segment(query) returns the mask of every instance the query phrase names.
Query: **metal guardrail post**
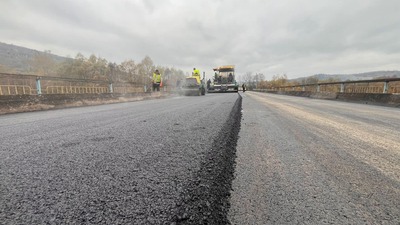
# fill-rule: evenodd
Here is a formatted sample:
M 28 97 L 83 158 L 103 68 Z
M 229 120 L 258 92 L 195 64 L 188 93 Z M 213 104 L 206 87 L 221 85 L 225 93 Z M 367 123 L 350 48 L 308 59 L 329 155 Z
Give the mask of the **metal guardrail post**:
M 317 92 L 320 92 L 320 84 L 317 84 Z
M 340 93 L 344 93 L 345 88 L 345 84 L 343 83 L 341 83 L 340 89 Z
M 41 87 L 41 80 L 40 82 L 41 77 L 37 77 L 36 79 L 36 83 L 37 95 L 41 95 L 42 94 Z
M 109 85 L 109 93 L 113 93 L 113 85 L 111 82 Z
M 388 93 L 389 87 L 389 81 L 385 81 L 384 84 L 383 93 Z
M 147 90 L 147 85 L 144 85 L 144 91 L 146 94 Z

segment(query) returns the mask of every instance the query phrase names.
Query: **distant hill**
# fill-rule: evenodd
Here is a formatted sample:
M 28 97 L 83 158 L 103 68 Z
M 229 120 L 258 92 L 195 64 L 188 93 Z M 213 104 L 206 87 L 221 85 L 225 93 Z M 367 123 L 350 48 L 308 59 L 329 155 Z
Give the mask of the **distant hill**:
M 4 43 L 0 42 L 0 65 L 10 68 L 20 73 L 29 72 L 30 68 L 29 62 L 34 58 L 32 57 L 42 54 L 46 54 L 50 55 L 52 59 L 56 62 L 62 62 L 68 59 L 68 58 L 55 55 L 27 48 Z
M 345 81 L 349 80 L 353 81 L 358 80 L 368 80 L 382 78 L 400 78 L 400 71 L 372 71 L 374 72 L 369 72 L 354 74 L 318 74 L 306 77 L 303 77 L 294 79 L 290 79 L 290 81 L 296 81 L 301 83 L 301 82 L 305 80 L 314 78 L 320 80 L 318 81 L 329 80 Z

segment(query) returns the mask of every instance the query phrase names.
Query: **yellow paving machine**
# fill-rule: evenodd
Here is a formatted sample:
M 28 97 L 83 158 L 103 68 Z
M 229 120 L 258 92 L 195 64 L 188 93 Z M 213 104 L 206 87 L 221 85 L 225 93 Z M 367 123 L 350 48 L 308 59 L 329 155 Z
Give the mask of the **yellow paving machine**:
M 196 96 L 205 95 L 206 91 L 206 90 L 204 82 L 204 75 L 202 80 L 201 78 L 200 80 L 200 75 L 191 75 L 193 76 L 186 77 L 182 84 L 180 85 L 179 90 L 179 94 L 182 94 L 187 96 L 192 95 Z
M 224 65 L 226 66 L 221 66 L 213 69 L 215 73 L 214 76 L 214 81 L 208 85 L 208 92 L 226 92 L 230 91 L 234 92 L 238 92 L 239 88 L 239 86 L 235 78 L 235 66 L 233 65 Z

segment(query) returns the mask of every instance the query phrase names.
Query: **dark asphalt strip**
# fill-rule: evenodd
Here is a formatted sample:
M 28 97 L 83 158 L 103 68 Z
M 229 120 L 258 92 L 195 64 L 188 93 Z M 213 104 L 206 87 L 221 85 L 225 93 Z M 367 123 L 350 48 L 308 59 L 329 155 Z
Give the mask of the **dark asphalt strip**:
M 234 175 L 234 169 L 236 154 L 236 147 L 240 128 L 241 116 L 242 97 L 240 95 L 236 101 L 228 119 L 221 128 L 221 130 L 218 135 L 214 140 L 212 147 L 206 154 L 201 164 L 201 168 L 197 174 L 187 184 L 185 191 L 182 192 L 182 205 L 179 206 L 177 213 L 172 219 L 172 224 L 230 224 L 227 218 L 227 214 L 230 206 L 229 199 L 232 182 Z

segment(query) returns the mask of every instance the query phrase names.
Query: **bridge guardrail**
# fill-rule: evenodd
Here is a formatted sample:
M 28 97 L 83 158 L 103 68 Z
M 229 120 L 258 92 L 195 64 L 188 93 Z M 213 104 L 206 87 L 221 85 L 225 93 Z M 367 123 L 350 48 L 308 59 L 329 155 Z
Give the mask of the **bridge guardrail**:
M 19 94 L 26 95 L 31 95 L 33 92 L 34 94 L 36 90 L 27 85 L 0 85 L 0 95 L 21 95 Z
M 85 94 L 116 93 L 120 94 L 139 93 L 147 92 L 151 90 L 147 85 L 117 82 L 113 83 L 106 80 L 98 80 L 80 79 L 60 77 L 53 77 L 32 75 L 0 73 L 0 95 L 31 95 L 54 94 Z M 167 89 L 163 87 L 162 91 L 167 91 Z
M 109 89 L 106 87 L 83 86 L 82 86 L 48 86 L 47 85 L 45 94 L 83 94 L 102 93 L 109 93 Z
M 321 92 L 325 92 L 348 93 L 371 93 L 376 94 L 380 93 L 389 94 L 400 94 L 400 78 L 385 78 L 387 79 L 364 80 L 351 81 L 333 82 L 325 82 L 309 84 L 288 85 L 284 86 L 276 87 L 271 87 L 263 90 L 272 91 L 296 91 Z

